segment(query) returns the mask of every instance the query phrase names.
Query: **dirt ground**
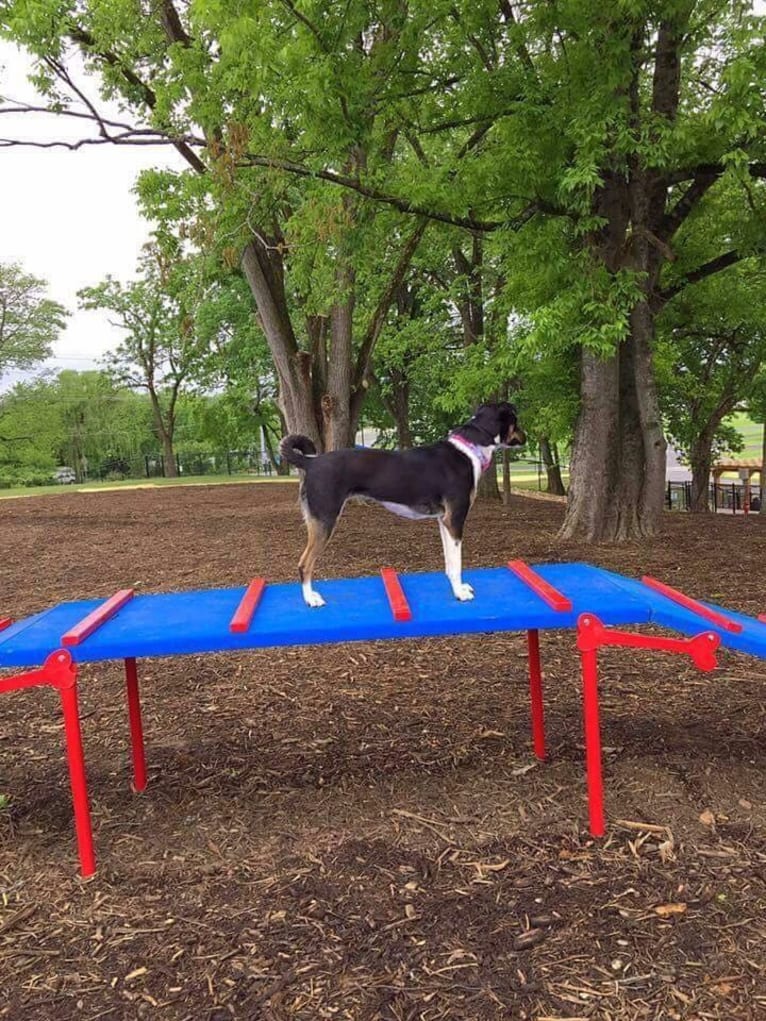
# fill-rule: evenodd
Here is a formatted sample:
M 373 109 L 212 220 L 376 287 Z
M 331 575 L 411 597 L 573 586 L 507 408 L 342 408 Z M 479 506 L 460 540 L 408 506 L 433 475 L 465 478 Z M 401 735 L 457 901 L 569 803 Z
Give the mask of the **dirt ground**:
M 0 790 L 10 801 L 0 812 L 0 1017 L 21 1021 L 82 1019 L 438 1021 L 766 1018 L 766 760 L 763 664 L 745 657 L 723 654 L 719 671 L 702 675 L 679 660 L 618 649 L 601 655 L 608 838 L 594 843 L 587 834 L 578 668 L 572 633 L 542 636 L 550 762 L 538 765 L 530 753 L 524 638 L 514 635 L 267 651 L 239 656 L 188 657 L 140 663 L 150 778 L 146 794 L 132 794 L 122 672 L 118 664 L 85 666 L 80 697 L 99 869 L 90 882 L 78 879 L 57 695 L 46 689 L 3 695 L 0 729 Z M 107 595 L 124 586 L 163 590 L 242 584 L 254 574 L 290 581 L 304 539 L 294 486 L 239 486 L 64 495 L 0 504 L 0 615 L 17 617 L 63 599 Z M 761 585 L 766 554 L 766 520 L 669 516 L 660 539 L 624 547 L 580 547 L 556 542 L 561 505 L 519 497 L 508 507 L 476 507 L 469 522 L 465 556 L 468 566 L 495 566 L 515 556 L 534 561 L 583 559 L 636 576 L 647 571 L 698 596 L 749 612 L 766 612 Z M 376 508 L 349 509 L 321 567 L 320 577 L 441 567 L 436 526 L 399 520 Z

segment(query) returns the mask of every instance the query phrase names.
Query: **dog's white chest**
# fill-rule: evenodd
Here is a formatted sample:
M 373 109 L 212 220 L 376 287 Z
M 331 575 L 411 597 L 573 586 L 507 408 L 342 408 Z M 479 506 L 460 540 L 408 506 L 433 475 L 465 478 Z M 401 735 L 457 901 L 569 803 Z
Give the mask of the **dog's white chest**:
M 406 505 L 392 502 L 380 501 L 381 506 L 400 517 L 415 520 L 425 519 L 435 517 L 436 515 L 421 513 Z

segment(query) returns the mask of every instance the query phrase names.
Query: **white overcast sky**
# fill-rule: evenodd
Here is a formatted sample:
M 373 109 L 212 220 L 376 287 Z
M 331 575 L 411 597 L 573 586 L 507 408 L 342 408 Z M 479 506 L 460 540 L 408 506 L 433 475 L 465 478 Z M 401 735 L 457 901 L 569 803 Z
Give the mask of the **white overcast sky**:
M 133 276 L 142 244 L 148 239 L 151 225 L 140 217 L 132 188 L 141 169 L 156 166 L 182 167 L 182 159 L 169 147 L 97 146 L 86 146 L 77 151 L 17 147 L 0 149 L 0 262 L 19 261 L 25 270 L 50 282 L 50 294 L 72 313 L 64 333 L 56 344 L 51 368 L 85 369 L 96 365 L 99 358 L 119 341 L 119 332 L 109 324 L 104 313 L 78 311 L 76 293 L 81 287 L 97 283 L 108 273 L 123 279 Z M 0 116 L 0 137 L 45 140 L 79 138 L 82 130 L 51 115 L 30 114 Z M 26 78 L 31 65 L 27 56 L 13 45 L 0 41 L 0 95 L 33 102 L 36 97 Z M 9 373 L 0 382 L 0 389 L 5 389 L 13 380 Z M 88 94 L 97 95 L 92 83 Z

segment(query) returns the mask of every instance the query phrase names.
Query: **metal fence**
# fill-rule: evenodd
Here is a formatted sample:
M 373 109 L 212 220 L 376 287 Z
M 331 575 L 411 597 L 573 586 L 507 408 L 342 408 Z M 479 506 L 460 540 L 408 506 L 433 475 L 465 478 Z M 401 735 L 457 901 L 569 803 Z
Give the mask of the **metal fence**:
M 241 474 L 268 476 L 276 474 L 274 467 L 268 459 L 264 459 L 261 452 L 256 450 L 247 451 L 221 451 L 209 453 L 180 451 L 174 454 L 176 476 L 234 475 Z M 114 456 L 106 459 L 97 466 L 90 464 L 88 470 L 88 480 L 104 481 L 141 478 L 159 478 L 168 476 L 166 460 L 163 454 L 158 452 L 153 454 L 133 457 Z
M 749 504 L 746 489 L 741 482 L 710 484 L 708 490 L 708 507 L 714 511 L 735 514 L 742 513 L 759 512 L 761 508 L 761 486 L 754 484 L 749 485 Z M 692 491 L 691 482 L 667 482 L 666 505 L 669 510 L 689 511 L 692 503 L 691 495 Z

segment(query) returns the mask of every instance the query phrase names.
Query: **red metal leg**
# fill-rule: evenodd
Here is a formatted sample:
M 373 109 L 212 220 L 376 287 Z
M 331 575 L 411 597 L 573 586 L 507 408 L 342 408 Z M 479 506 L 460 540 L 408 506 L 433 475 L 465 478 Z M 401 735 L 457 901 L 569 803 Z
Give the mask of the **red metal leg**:
M 64 718 L 68 763 L 72 793 L 76 835 L 82 876 L 87 877 L 95 874 L 95 860 L 83 750 L 81 734 L 76 682 L 68 686 L 59 688 Z
M 135 658 L 126 658 L 125 663 L 127 696 L 128 702 L 131 743 L 134 777 L 133 786 L 136 791 L 140 792 L 145 790 L 147 782 L 143 732 L 136 662 Z
M 581 653 L 583 679 L 583 705 L 590 830 L 592 837 L 601 837 L 605 834 L 600 727 L 599 716 L 597 650 L 591 649 Z
M 542 676 L 538 630 L 532 629 L 527 631 L 528 645 L 529 673 L 532 731 L 534 752 L 537 758 L 543 760 L 545 755 L 544 713 L 542 687 Z

